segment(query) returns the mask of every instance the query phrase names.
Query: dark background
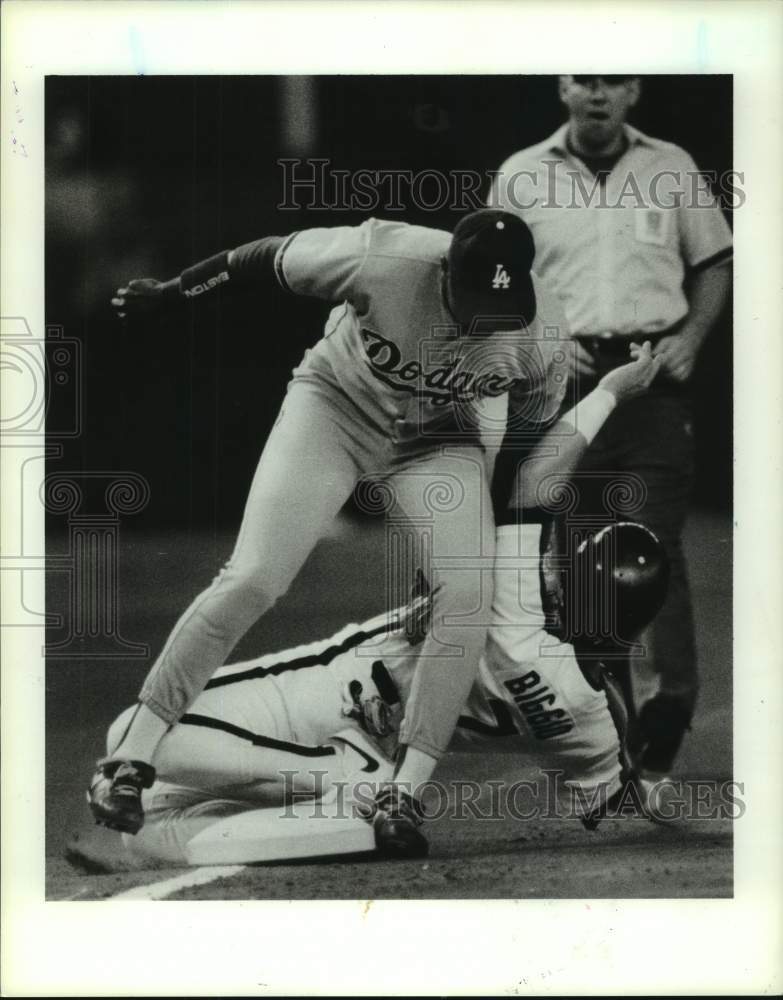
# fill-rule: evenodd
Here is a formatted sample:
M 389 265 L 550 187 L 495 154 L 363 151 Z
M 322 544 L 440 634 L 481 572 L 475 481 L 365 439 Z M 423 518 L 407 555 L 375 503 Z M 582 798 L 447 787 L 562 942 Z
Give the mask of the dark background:
M 113 289 L 135 276 L 171 277 L 196 260 L 263 235 L 285 233 L 310 226 L 361 222 L 363 214 L 341 211 L 278 211 L 283 191 L 279 157 L 324 157 L 332 169 L 495 170 L 511 152 L 545 138 L 564 120 L 554 77 L 491 76 L 371 77 L 350 76 L 294 80 L 313 91 L 304 137 L 290 134 L 289 82 L 274 77 L 48 77 L 46 91 L 46 318 L 82 343 L 82 435 L 65 442 L 65 452 L 51 470 L 134 471 L 148 479 L 152 494 L 147 509 L 130 520 L 139 528 L 174 526 L 202 531 L 237 526 L 256 461 L 280 404 L 290 370 L 319 335 L 327 309 L 320 303 L 276 295 L 217 296 L 136 330 L 125 330 L 108 308 Z M 703 170 L 732 169 L 732 80 L 727 76 L 644 77 L 642 99 L 631 121 L 647 133 L 684 145 Z M 731 330 L 728 316 L 704 348 L 695 380 L 699 469 L 697 501 L 705 507 L 730 508 L 732 459 Z M 461 213 L 447 209 L 427 212 L 408 205 L 399 215 L 406 221 L 451 229 Z M 53 390 L 47 426 L 67 425 L 71 398 Z

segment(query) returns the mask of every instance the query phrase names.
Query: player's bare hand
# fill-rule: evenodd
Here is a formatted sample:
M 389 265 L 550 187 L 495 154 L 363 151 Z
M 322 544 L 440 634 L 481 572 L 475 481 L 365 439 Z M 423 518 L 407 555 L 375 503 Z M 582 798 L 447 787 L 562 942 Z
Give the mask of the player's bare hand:
M 671 378 L 679 382 L 684 382 L 688 380 L 693 372 L 697 358 L 698 346 L 691 337 L 682 331 L 681 333 L 663 337 L 658 342 L 654 350 L 654 355 L 660 359 L 662 370 Z
M 119 288 L 111 300 L 111 304 L 120 319 L 148 316 L 160 311 L 168 301 L 168 288 L 170 283 L 166 283 L 150 278 L 131 280 L 126 287 Z
M 646 341 L 642 345 L 632 344 L 630 348 L 631 362 L 613 370 L 603 377 L 599 383 L 599 387 L 613 393 L 618 403 L 631 399 L 642 394 L 647 390 L 659 371 L 661 364 L 660 358 L 653 356 L 650 342 Z
M 594 376 L 596 372 L 595 364 L 592 356 L 585 346 L 576 339 L 572 339 L 572 374 Z

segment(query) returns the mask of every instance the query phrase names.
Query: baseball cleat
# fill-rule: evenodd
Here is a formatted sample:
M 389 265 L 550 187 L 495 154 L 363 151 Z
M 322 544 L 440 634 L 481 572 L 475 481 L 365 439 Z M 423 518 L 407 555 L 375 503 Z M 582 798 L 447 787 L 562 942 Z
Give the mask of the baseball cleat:
M 640 818 L 649 818 L 646 807 L 647 790 L 635 774 L 626 779 L 616 791 L 604 802 L 590 812 L 579 817 L 584 827 L 589 831 L 595 831 L 602 820 L 611 819 Z
M 682 796 L 681 783 L 673 780 L 670 775 L 644 773 L 644 775 L 633 774 L 600 806 L 589 813 L 580 817 L 583 826 L 590 831 L 596 830 L 602 820 L 611 819 L 645 819 L 657 824 L 670 826 L 682 819 Z
M 156 771 L 151 765 L 141 761 L 110 760 L 99 763 L 87 795 L 87 800 L 96 822 L 111 829 L 135 835 L 143 826 L 144 816 L 141 800 L 142 789 L 151 787 L 155 779 Z
M 683 783 L 679 780 L 675 780 L 670 774 L 648 772 L 643 773 L 638 779 L 640 788 L 643 794 L 645 811 L 648 818 L 654 823 L 667 826 L 680 825 L 687 818 L 684 814 L 685 799 L 683 797 Z
M 373 825 L 376 847 L 380 853 L 390 858 L 418 858 L 427 856 L 429 848 L 428 840 L 419 830 L 424 818 L 424 814 L 421 804 L 412 796 L 401 789 L 398 785 L 389 784 L 380 789 L 373 802 L 371 811 L 364 817 Z

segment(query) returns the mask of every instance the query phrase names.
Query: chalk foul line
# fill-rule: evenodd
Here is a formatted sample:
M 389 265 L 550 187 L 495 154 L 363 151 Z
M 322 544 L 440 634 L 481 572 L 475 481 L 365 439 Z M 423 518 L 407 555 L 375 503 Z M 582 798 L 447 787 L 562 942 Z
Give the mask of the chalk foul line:
M 192 887 L 207 884 L 221 878 L 231 877 L 246 869 L 246 865 L 233 865 L 229 866 L 215 866 L 203 867 L 188 871 L 176 877 L 122 891 L 109 898 L 113 900 L 161 900 L 178 891 Z

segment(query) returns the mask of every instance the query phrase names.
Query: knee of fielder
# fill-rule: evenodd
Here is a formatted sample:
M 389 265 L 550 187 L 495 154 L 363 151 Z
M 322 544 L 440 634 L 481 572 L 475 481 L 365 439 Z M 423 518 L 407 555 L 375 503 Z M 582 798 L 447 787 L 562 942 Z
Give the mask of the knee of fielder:
M 235 645 L 266 610 L 272 606 L 274 600 L 257 577 L 226 570 L 209 589 L 200 595 L 177 624 L 141 691 L 139 698 L 154 714 L 170 724 L 175 722 L 198 695 L 214 671 L 225 663 Z
M 493 573 L 470 570 L 451 570 L 438 576 L 438 588 L 433 601 L 432 630 L 435 636 L 446 642 L 454 642 L 459 645 L 467 645 L 468 649 L 482 651 L 490 623 L 494 588 Z M 478 653 L 474 667 L 478 667 Z
M 211 638 L 219 640 L 233 640 L 232 646 L 272 606 L 283 591 L 268 583 L 263 573 L 243 570 L 228 569 L 213 588 L 197 605 L 195 613 Z
M 453 573 L 452 587 L 447 580 L 435 596 L 430 634 L 421 647 L 400 736 L 402 743 L 437 759 L 445 752 L 458 718 L 478 671 L 480 657 L 485 645 L 493 594 L 491 577 L 483 579 L 483 585 L 477 580 L 476 573 Z M 455 582 L 460 575 L 466 579 Z

